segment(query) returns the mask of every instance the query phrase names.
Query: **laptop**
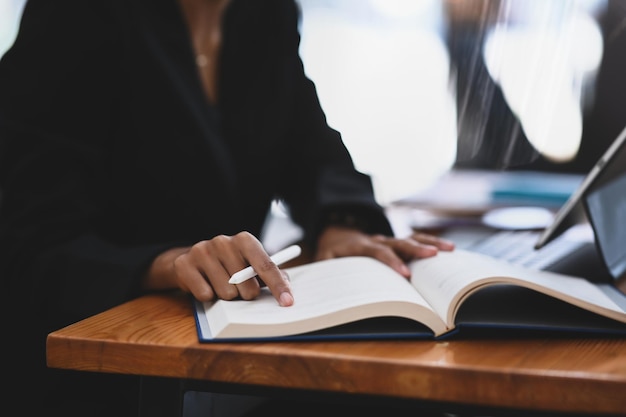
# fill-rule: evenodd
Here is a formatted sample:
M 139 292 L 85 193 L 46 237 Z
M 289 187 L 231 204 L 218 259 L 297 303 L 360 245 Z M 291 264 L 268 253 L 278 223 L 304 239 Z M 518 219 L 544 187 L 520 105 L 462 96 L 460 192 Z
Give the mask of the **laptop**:
M 441 236 L 457 242 L 457 247 L 478 252 L 527 267 L 580 276 L 596 282 L 613 282 L 626 274 L 626 229 L 623 225 L 626 218 L 626 126 L 584 178 L 580 184 L 556 213 L 551 224 L 542 230 L 496 230 L 479 227 L 451 228 L 444 232 Z

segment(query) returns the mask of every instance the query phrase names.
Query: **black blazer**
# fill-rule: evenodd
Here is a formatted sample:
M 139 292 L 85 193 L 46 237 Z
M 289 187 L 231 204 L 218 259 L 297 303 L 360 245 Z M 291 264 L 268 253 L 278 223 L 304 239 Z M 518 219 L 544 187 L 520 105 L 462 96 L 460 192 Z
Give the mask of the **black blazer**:
M 139 277 L 156 254 L 169 247 L 246 230 L 259 236 L 270 202 L 277 197 L 285 201 L 295 219 L 311 237 L 319 226 L 319 214 L 339 204 L 370 209 L 380 232 L 390 233 L 389 226 L 375 201 L 369 177 L 356 171 L 338 132 L 328 127 L 313 84 L 305 75 L 299 55 L 298 9 L 292 0 L 233 0 L 224 15 L 218 103 L 210 103 L 202 90 L 185 22 L 176 0 L 28 0 L 16 42 L 0 62 L 0 177 L 3 196 L 0 214 L 0 270 L 6 295 L 21 294 L 44 333 L 137 296 Z

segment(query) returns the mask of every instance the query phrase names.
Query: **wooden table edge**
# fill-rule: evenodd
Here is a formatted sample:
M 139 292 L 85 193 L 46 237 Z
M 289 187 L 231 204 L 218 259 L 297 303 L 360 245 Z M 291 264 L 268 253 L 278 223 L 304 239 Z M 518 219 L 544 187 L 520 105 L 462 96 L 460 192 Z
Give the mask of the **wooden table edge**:
M 54 332 L 47 337 L 47 360 L 50 367 L 86 371 L 175 378 L 278 388 L 383 396 L 397 398 L 533 410 L 618 415 L 626 415 L 626 340 L 570 340 L 566 339 L 503 341 L 394 341 L 223 343 L 199 343 L 190 299 L 178 294 L 155 294 L 142 297 Z

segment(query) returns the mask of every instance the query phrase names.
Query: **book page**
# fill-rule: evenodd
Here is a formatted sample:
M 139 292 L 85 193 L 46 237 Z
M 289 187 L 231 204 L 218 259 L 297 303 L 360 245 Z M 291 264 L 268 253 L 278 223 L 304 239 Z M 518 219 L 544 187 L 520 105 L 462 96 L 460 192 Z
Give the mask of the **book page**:
M 521 267 L 477 253 L 457 249 L 451 252 L 441 252 L 435 257 L 413 261 L 411 265 L 412 275 L 412 283 L 441 317 L 445 318 L 449 326 L 453 326 L 455 315 L 462 300 L 481 287 L 496 283 L 515 284 L 538 291 L 586 309 L 626 323 L 626 312 L 599 286 L 581 278 L 544 271 L 539 271 Z
M 362 319 L 384 316 L 396 316 L 408 318 L 421 322 L 432 329 L 437 334 L 445 330 L 443 322 L 434 313 L 429 305 L 405 278 L 377 260 L 366 257 L 347 257 L 323 261 L 286 269 L 289 275 L 295 302 L 291 307 L 280 307 L 267 288 L 263 288 L 261 296 L 251 301 L 236 300 L 232 301 L 221 300 L 204 304 L 206 317 L 213 338 L 261 337 L 275 337 L 310 332 Z

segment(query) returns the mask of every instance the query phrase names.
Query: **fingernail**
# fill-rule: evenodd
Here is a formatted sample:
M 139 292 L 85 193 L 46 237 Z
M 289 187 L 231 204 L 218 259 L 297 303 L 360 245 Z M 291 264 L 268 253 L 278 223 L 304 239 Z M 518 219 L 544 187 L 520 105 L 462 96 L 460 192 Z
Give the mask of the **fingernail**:
M 409 277 L 410 275 L 410 270 L 406 264 L 402 264 L 399 266 L 399 270 L 400 274 L 406 277 Z
M 425 248 L 424 255 L 425 257 L 432 256 L 436 255 L 439 251 L 439 250 L 436 246 L 426 245 Z
M 454 243 L 450 241 L 444 240 L 442 240 L 441 243 L 440 247 L 445 250 L 450 250 L 454 249 Z
M 279 300 L 279 304 L 282 306 L 291 306 L 294 302 L 293 296 L 289 293 L 288 292 L 284 292 L 280 294 Z

